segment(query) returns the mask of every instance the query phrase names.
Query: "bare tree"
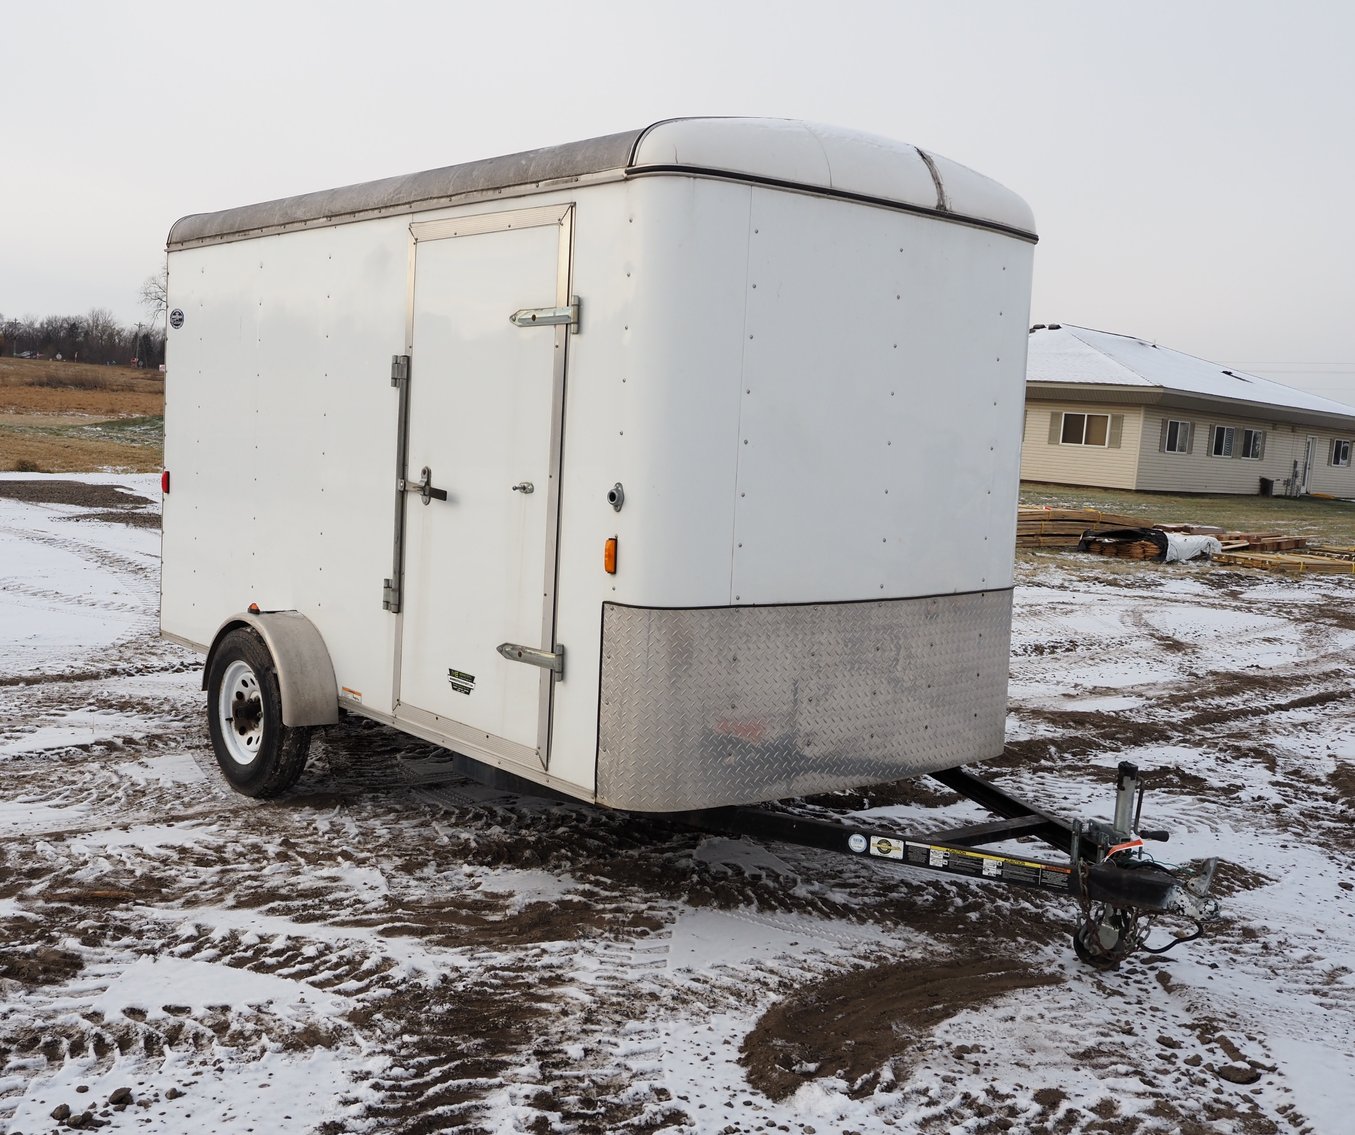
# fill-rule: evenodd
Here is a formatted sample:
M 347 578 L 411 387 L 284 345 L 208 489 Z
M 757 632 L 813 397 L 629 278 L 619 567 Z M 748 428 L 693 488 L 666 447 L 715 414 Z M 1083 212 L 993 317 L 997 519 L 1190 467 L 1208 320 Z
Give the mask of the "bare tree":
M 60 354 L 67 359 L 74 358 L 80 349 L 83 336 L 83 321 L 77 317 L 65 316 L 47 316 L 39 320 L 32 320 L 30 333 L 27 337 L 29 347 L 41 355 L 50 356 Z
M 157 274 L 147 277 L 141 286 L 139 298 L 139 303 L 149 314 L 153 322 L 162 321 L 167 310 L 168 298 L 167 268 L 162 268 Z
M 122 345 L 123 331 L 110 310 L 94 307 L 83 320 L 84 344 L 82 350 L 85 361 L 102 363 L 110 361 L 126 362 Z
M 37 319 L 30 315 L 22 318 L 11 318 L 6 321 L 4 327 L 6 350 L 12 357 L 26 351 L 31 351 L 37 346 Z
M 38 318 L 30 315 L 20 318 L 0 316 L 0 354 L 7 356 L 34 355 L 82 362 L 123 364 L 132 359 L 141 367 L 156 367 L 164 360 L 165 330 L 149 320 L 130 326 L 120 325 L 108 309 L 95 308 L 83 317 L 67 315 Z

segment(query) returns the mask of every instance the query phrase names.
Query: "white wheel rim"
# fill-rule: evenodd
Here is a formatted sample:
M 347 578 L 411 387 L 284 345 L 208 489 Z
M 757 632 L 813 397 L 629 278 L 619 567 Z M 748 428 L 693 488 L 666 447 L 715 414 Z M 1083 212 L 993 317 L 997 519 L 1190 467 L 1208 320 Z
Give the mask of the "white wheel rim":
M 259 755 L 265 722 L 264 710 L 259 680 L 252 668 L 241 659 L 229 663 L 222 680 L 217 708 L 221 734 L 228 754 L 235 763 L 242 766 L 251 765 Z

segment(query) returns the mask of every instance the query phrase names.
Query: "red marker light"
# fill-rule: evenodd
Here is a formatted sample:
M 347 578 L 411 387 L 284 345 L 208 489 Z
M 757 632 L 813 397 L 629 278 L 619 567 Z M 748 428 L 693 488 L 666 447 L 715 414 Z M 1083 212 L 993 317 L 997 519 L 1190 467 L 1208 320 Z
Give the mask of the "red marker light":
M 161 484 L 162 494 L 168 495 L 170 491 L 170 473 L 167 469 L 162 471 Z

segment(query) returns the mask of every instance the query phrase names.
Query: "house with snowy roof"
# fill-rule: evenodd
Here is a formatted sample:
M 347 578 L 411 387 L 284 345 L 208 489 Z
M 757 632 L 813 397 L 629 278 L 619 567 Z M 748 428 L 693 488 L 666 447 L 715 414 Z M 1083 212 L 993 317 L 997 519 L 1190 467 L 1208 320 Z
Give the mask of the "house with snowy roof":
M 1028 344 L 1026 415 L 1021 467 L 1022 480 L 1150 491 L 1202 493 L 1316 493 L 1355 498 L 1352 446 L 1355 441 L 1355 408 L 1229 368 L 1139 338 L 1068 325 L 1051 324 L 1032 327 Z

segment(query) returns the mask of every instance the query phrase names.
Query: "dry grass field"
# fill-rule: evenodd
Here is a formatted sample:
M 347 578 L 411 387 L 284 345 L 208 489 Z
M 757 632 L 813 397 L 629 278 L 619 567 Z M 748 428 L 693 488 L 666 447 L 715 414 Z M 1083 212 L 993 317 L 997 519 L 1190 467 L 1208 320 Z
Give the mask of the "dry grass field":
M 43 360 L 0 358 L 0 471 L 41 472 L 115 471 L 150 472 L 161 468 L 163 446 L 164 377 L 158 371 Z

